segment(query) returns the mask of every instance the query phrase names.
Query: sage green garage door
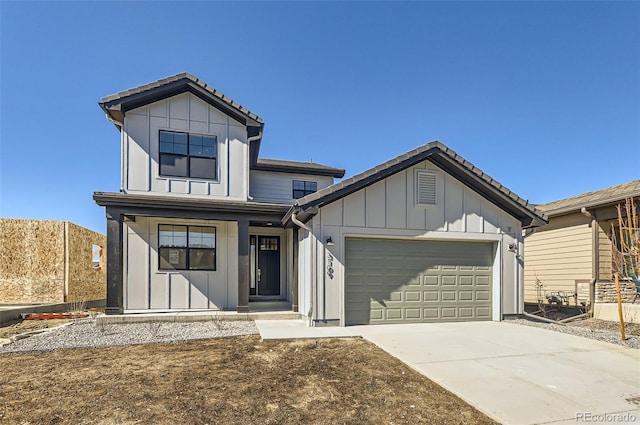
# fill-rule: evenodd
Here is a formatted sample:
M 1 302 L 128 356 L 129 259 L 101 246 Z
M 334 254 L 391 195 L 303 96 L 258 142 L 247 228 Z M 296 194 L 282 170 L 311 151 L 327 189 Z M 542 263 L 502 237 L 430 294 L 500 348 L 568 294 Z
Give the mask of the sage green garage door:
M 346 238 L 346 290 L 346 325 L 486 320 L 491 320 L 491 299 L 493 248 L 492 243 L 466 242 L 445 242 L 358 238 Z

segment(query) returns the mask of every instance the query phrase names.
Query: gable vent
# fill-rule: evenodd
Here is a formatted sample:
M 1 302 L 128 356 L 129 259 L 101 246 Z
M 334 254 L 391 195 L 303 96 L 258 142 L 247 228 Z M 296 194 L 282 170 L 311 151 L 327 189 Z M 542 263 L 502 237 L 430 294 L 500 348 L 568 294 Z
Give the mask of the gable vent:
M 417 172 L 417 203 L 425 205 L 436 205 L 436 174 L 429 172 Z

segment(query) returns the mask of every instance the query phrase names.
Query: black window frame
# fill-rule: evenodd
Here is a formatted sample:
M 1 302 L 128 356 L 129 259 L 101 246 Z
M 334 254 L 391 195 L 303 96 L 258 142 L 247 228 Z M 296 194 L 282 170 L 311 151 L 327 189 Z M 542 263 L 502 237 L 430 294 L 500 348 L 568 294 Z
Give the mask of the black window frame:
M 310 194 L 317 192 L 317 181 L 297 180 L 292 180 L 292 199 L 299 199 Z M 296 189 L 296 183 L 302 183 L 302 189 Z M 313 185 L 313 188 L 310 186 Z
M 159 130 L 158 137 L 159 161 L 158 159 L 159 175 L 163 177 L 174 177 L 215 181 L 218 179 L 218 139 L 217 135 L 209 134 L 201 134 L 184 132 L 169 130 Z M 175 174 L 163 172 L 163 158 L 169 158 L 167 157 L 182 158 L 186 161 L 186 172 Z M 197 175 L 192 168 L 192 164 L 204 161 L 212 161 L 212 168 L 213 176 L 205 176 Z M 175 152 L 177 146 L 183 145 L 180 143 L 163 141 L 163 133 L 174 135 L 186 135 L 186 153 L 180 152 Z M 213 139 L 213 153 L 205 153 L 206 148 L 210 146 L 204 146 L 204 138 Z M 200 138 L 202 144 L 198 145 L 201 149 L 200 152 L 195 152 L 196 146 L 196 138 Z M 167 147 L 171 146 L 172 152 L 167 151 L 163 151 L 163 145 Z
M 217 271 L 217 226 L 197 225 L 190 225 L 171 223 L 158 223 L 158 271 Z M 164 247 L 160 245 L 160 232 L 162 226 L 176 226 L 185 227 L 186 239 L 186 247 Z M 189 239 L 190 232 L 190 228 L 200 228 L 213 229 L 214 244 L 214 248 L 191 246 Z M 175 248 L 175 249 L 184 250 L 185 260 L 185 268 L 168 267 L 166 268 L 162 267 L 162 248 L 166 249 Z M 213 268 L 191 268 L 191 256 L 192 252 L 213 252 Z M 170 264 L 168 260 L 166 262 Z

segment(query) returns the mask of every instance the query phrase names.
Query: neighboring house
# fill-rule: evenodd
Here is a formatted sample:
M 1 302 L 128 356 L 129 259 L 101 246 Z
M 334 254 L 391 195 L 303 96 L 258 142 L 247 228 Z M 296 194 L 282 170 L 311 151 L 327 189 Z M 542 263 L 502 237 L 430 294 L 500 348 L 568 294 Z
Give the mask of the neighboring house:
M 549 219 L 549 224 L 533 229 L 525 238 L 525 303 L 537 303 L 539 298 L 543 303 L 548 303 L 548 298 L 565 305 L 589 305 L 589 282 L 595 280 L 595 302 L 615 302 L 617 297 L 612 279 L 613 246 L 611 233 L 613 225 L 617 224 L 617 205 L 624 205 L 626 197 L 631 197 L 640 200 L 640 179 L 625 184 L 537 206 Z M 633 301 L 636 290 L 633 282 L 622 282 L 624 301 Z
M 95 202 L 106 208 L 109 262 L 106 313 L 219 309 L 249 312 L 259 300 L 285 300 L 313 325 L 478 320 L 500 320 L 504 315 L 520 313 L 523 303 L 522 229 L 547 223 L 539 211 L 438 141 L 430 143 L 337 184 L 332 181 L 343 176 L 344 170 L 312 163 L 262 159 L 258 157 L 264 124 L 258 116 L 191 75 L 184 73 L 104 98 L 100 105 L 121 133 L 122 165 L 122 193 L 94 193 Z
M 106 236 L 66 221 L 10 219 L 0 219 L 0 304 L 22 304 L 78 302 L 96 300 L 104 300 L 106 296 L 106 284 L 105 253 L 101 248 L 106 246 Z

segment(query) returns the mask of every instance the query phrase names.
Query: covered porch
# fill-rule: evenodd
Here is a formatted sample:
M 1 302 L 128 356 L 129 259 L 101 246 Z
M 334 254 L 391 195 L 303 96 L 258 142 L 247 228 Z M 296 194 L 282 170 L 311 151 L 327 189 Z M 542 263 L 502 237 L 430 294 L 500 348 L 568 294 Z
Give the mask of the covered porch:
M 256 315 L 274 315 L 298 312 L 296 248 L 292 241 L 297 239 L 296 231 L 282 229 L 281 219 L 288 209 L 286 205 L 236 201 L 184 198 L 150 195 L 132 195 L 116 193 L 95 193 L 94 198 L 98 204 L 106 208 L 107 228 L 107 296 L 105 312 L 107 316 L 126 316 L 130 319 L 150 314 L 160 320 L 173 320 L 203 316 L 203 320 L 214 315 L 230 320 L 254 320 Z M 165 270 L 160 266 L 168 261 L 160 252 L 162 247 L 160 241 L 164 222 L 174 224 L 184 232 L 191 231 L 191 227 L 208 225 L 215 226 L 215 266 L 206 270 Z M 261 278 L 255 251 L 261 244 L 278 252 L 276 272 L 270 273 L 280 280 L 280 273 L 284 273 L 289 280 L 284 284 L 277 283 L 270 288 L 256 286 Z M 127 245 L 137 223 L 145 222 L 146 232 L 137 244 L 148 251 L 140 259 L 132 257 L 133 248 Z M 217 291 L 217 300 L 206 296 L 212 287 Z M 194 293 L 202 298 L 204 293 L 205 302 L 192 302 Z M 172 280 L 176 280 L 175 287 L 186 286 L 181 292 L 175 288 Z M 180 258 L 191 255 L 180 252 Z M 221 292 L 224 302 L 218 302 Z M 159 291 L 165 291 L 161 296 L 155 295 Z M 176 302 L 181 297 L 187 301 Z M 132 291 L 134 284 L 138 289 Z

